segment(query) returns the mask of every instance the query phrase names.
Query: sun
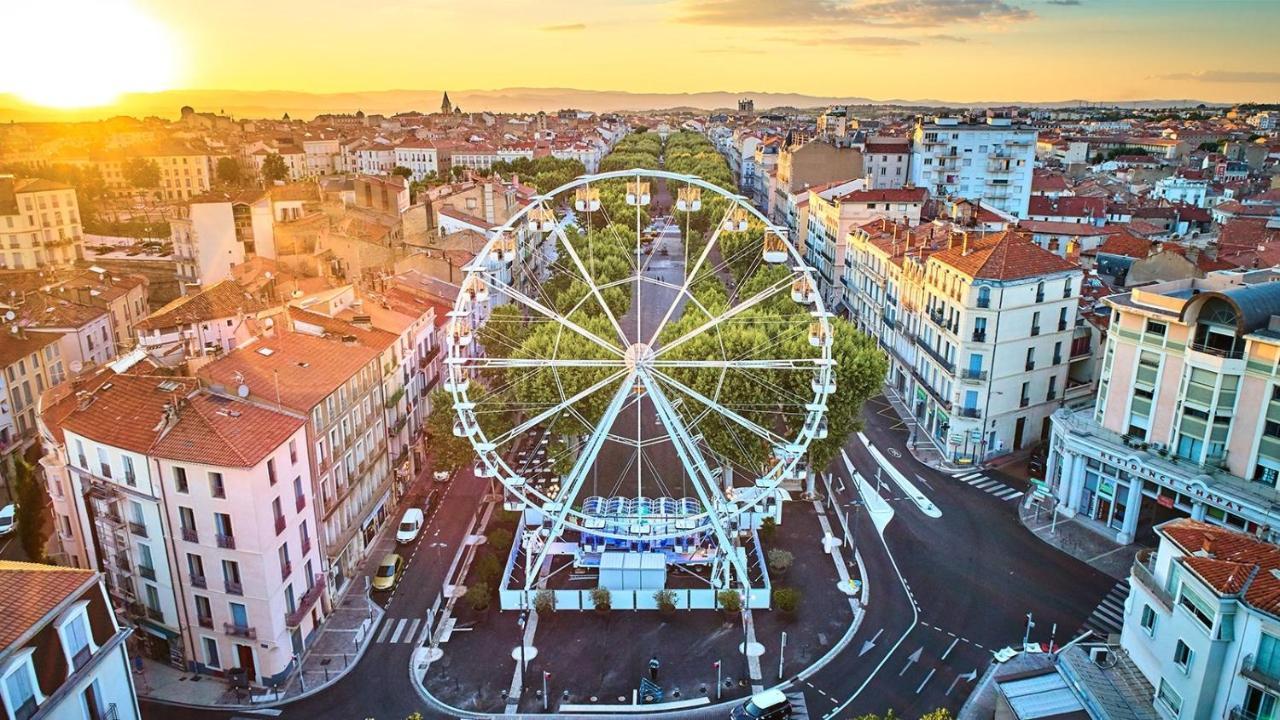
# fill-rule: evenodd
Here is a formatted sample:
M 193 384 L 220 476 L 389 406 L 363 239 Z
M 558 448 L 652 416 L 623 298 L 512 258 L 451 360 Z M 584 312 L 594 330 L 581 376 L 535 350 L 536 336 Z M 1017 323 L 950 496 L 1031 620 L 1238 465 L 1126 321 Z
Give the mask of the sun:
M 111 104 L 125 92 L 153 92 L 171 88 L 178 77 L 177 41 L 168 27 L 138 6 L 135 0 L 5 0 L 4 24 L 9 26 L 7 55 L 14 60 L 0 65 L 0 92 L 12 93 L 28 103 L 54 108 L 70 109 Z

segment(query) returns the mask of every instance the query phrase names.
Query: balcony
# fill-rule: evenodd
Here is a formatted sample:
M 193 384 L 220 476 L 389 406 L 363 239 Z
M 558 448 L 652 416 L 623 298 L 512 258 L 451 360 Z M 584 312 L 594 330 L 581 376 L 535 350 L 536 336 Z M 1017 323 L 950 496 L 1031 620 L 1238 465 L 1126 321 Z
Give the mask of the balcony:
M 1033 325 L 1030 330 L 1030 335 L 1034 337 L 1040 335 L 1040 327 L 1037 325 Z
M 1028 407 L 1030 403 L 1029 397 L 1021 397 L 1019 403 L 1019 407 L 1022 408 Z
M 915 339 L 918 346 L 924 351 L 949 373 L 954 373 L 955 368 L 954 363 L 948 360 L 940 353 L 927 344 L 923 339 L 918 336 Z
M 1092 348 L 1090 342 L 1081 343 L 1073 342 L 1071 347 L 1069 360 L 1074 361 L 1086 358 L 1092 356 Z
M 301 551 L 304 556 L 309 553 L 312 546 L 311 541 L 309 537 L 303 537 L 301 543 Z
M 198 624 L 202 627 L 210 629 L 214 629 L 214 622 L 211 616 L 199 616 L 198 619 Z
M 287 579 L 291 575 L 292 571 L 292 563 L 287 561 L 281 564 L 281 576 L 282 580 Z
M 1055 354 L 1052 359 L 1052 365 L 1058 365 L 1062 363 L 1062 356 L 1059 354 Z
M 1280 674 L 1268 665 L 1260 666 L 1254 654 L 1250 654 L 1245 657 L 1240 670 L 1241 675 L 1260 684 L 1273 691 L 1280 692 Z
M 956 412 L 959 416 L 967 418 L 980 419 L 982 416 L 982 412 L 981 408 L 973 407 L 962 407 Z
M 1243 348 L 1232 348 L 1230 349 L 1218 347 L 1201 343 L 1195 342 L 1190 344 L 1190 348 L 1195 351 L 1227 359 L 1243 359 Z
M 1171 594 L 1160 585 L 1154 574 L 1156 554 L 1150 549 L 1142 549 L 1137 555 L 1131 570 L 1132 577 L 1152 596 L 1163 606 L 1166 612 L 1172 611 L 1173 599 Z
M 287 522 L 285 517 L 281 516 L 276 516 L 274 519 L 274 523 L 275 531 L 277 535 L 281 534 L 287 528 Z
M 979 343 L 986 343 L 986 330 L 974 330 L 971 336 L 972 342 Z
M 1024 366 L 1026 371 L 1032 371 L 1035 369 L 1036 365 L 1034 360 L 1027 360 Z
M 286 615 L 286 626 L 290 628 L 298 627 L 322 594 L 325 584 L 325 576 L 321 574 L 315 574 L 312 585 L 302 597 L 294 611 Z
M 1067 321 L 1064 319 L 1058 321 L 1057 326 L 1057 331 L 1062 332 L 1066 330 L 1068 325 Z
M 207 589 L 207 579 L 204 575 L 192 574 L 190 576 L 190 583 L 194 588 Z
M 233 535 L 219 533 L 216 536 L 216 543 L 219 548 L 230 549 L 235 549 L 236 547 L 235 539 Z
M 243 587 L 241 582 L 228 579 L 224 581 L 225 589 L 226 593 L 236 595 L 243 595 Z
M 153 608 L 148 606 L 145 611 L 146 617 L 151 620 L 158 622 L 164 622 L 164 617 L 163 612 L 157 608 Z
M 295 507 L 296 511 L 301 512 L 306 506 L 306 499 L 305 495 L 300 495 L 295 498 Z
M 990 297 L 983 297 L 979 296 L 976 301 L 976 307 L 980 309 L 990 309 Z
M 140 575 L 147 580 L 156 580 L 156 572 L 154 568 L 146 565 L 139 565 L 138 570 Z
M 984 370 L 969 368 L 959 370 L 961 380 L 969 382 L 985 382 L 988 377 L 988 371 Z
M 181 534 L 184 541 L 198 544 L 199 540 L 198 532 L 193 528 L 183 527 L 181 530 Z
M 223 630 L 225 634 L 237 637 L 241 637 L 249 639 L 256 639 L 256 628 L 251 626 L 241 625 L 230 622 L 224 622 L 223 626 Z
M 130 532 L 135 535 L 144 538 L 148 537 L 146 526 L 142 523 L 131 521 L 129 521 L 128 524 Z

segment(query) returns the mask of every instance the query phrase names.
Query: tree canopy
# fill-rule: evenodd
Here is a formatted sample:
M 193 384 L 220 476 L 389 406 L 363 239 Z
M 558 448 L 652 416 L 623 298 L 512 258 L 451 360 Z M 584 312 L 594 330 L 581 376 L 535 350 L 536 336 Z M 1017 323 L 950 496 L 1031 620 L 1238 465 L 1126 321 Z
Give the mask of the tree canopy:
M 271 183 L 288 179 L 289 171 L 283 157 L 277 153 L 269 153 L 264 157 L 261 172 L 263 178 L 267 183 Z

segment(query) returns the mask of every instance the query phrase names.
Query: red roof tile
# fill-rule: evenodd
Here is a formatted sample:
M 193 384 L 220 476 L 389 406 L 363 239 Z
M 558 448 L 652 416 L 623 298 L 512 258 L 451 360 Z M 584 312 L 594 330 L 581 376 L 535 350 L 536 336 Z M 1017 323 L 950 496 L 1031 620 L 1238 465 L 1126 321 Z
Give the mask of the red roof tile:
M 1010 229 L 975 239 L 971 232 L 967 254 L 959 241 L 951 247 L 934 253 L 931 258 L 948 265 L 971 277 L 1000 280 L 1011 280 L 1079 269 L 1078 266 L 1036 245 L 1028 235 Z
M 34 626 L 43 620 L 66 599 L 79 593 L 97 575 L 93 570 L 68 568 L 58 566 L 12 561 L 0 561 L 0 608 L 5 609 L 0 614 L 0 650 L 7 648 Z
M 262 461 L 269 453 L 282 445 L 304 422 L 301 418 L 257 406 L 251 403 L 209 393 L 197 393 L 180 407 L 177 421 L 154 445 L 151 454 L 173 460 L 230 467 L 253 467 Z

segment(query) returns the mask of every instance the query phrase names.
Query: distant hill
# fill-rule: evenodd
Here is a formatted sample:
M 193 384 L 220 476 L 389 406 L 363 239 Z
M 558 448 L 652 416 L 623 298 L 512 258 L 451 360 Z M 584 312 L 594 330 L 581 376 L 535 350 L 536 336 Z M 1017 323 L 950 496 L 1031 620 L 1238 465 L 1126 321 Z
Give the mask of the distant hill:
M 449 90 L 451 100 L 466 111 L 527 112 L 576 108 L 601 112 L 661 110 L 675 108 L 711 109 L 736 107 L 738 99 L 752 99 L 758 112 L 774 107 L 816 108 L 831 105 L 895 105 L 913 107 L 976 107 L 1000 105 L 1018 105 L 1026 107 L 1058 107 L 1094 104 L 1127 108 L 1196 106 L 1203 101 L 1188 99 L 1157 99 L 1115 102 L 1075 100 L 1029 103 L 1014 100 L 950 101 L 934 99 L 875 99 L 853 96 L 820 96 L 792 93 L 746 92 L 646 93 L 583 90 L 567 88 L 507 88 L 491 90 Z M 392 114 L 411 110 L 432 111 L 439 109 L 442 90 L 394 90 L 328 93 L 312 93 L 288 91 L 176 90 L 154 93 L 133 93 L 125 96 L 112 107 L 62 111 L 28 105 L 12 95 L 0 94 L 0 121 L 57 121 L 94 120 L 116 115 L 177 117 L 181 107 L 188 104 L 200 111 L 224 111 L 236 117 L 252 118 L 259 117 L 277 118 L 287 113 L 294 118 L 308 119 L 322 113 L 356 112 Z

